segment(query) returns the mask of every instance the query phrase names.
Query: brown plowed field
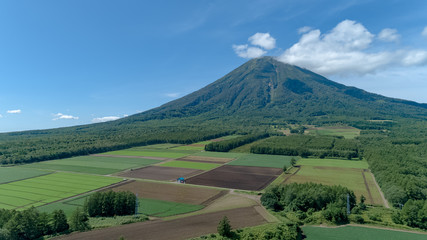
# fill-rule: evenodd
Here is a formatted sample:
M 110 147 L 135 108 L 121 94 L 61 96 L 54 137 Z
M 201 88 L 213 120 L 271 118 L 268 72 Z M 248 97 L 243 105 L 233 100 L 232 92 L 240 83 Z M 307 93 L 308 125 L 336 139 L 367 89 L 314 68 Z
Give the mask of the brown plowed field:
M 130 171 L 128 171 L 118 174 L 120 176 L 134 178 L 138 178 L 156 180 L 175 180 L 180 177 L 186 178 L 203 172 L 203 170 L 190 169 L 184 168 L 164 167 L 152 166 L 142 168 Z
M 212 202 L 213 200 L 225 195 L 228 191 L 209 188 L 189 186 L 184 184 L 174 184 L 162 183 L 148 182 L 134 181 L 127 184 L 124 184 L 111 189 L 117 191 L 126 191 L 128 190 L 134 193 L 137 193 L 139 198 L 147 198 L 168 201 L 191 204 L 199 205 L 203 205 Z
M 213 157 L 195 156 L 187 156 L 176 160 L 185 161 L 190 161 L 203 162 L 216 163 L 220 163 L 220 164 L 229 162 L 235 159 L 231 158 L 219 158 Z
M 109 228 L 96 230 L 88 232 L 76 233 L 67 236 L 63 236 L 58 239 L 77 240 L 85 239 L 116 240 L 122 236 L 128 240 L 138 240 L 142 239 L 147 240 L 181 240 L 217 232 L 218 223 L 224 216 L 228 217 L 233 228 L 239 228 L 260 225 L 268 222 L 252 207 L 228 210 L 183 218 L 167 221 L 163 221 L 159 220 L 125 225 Z
M 203 185 L 220 187 L 227 188 L 249 190 L 260 190 L 264 188 L 282 173 L 282 169 L 274 168 L 261 167 L 257 167 L 237 166 L 225 165 L 202 174 L 198 175 L 187 180 L 187 183 L 199 185 Z

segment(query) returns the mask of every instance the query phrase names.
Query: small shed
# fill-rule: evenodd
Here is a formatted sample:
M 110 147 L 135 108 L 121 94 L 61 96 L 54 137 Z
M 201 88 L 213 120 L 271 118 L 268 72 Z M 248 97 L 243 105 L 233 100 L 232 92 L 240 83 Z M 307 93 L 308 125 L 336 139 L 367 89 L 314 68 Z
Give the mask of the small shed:
M 185 178 L 181 177 L 179 178 L 177 178 L 177 182 L 180 183 L 185 183 Z

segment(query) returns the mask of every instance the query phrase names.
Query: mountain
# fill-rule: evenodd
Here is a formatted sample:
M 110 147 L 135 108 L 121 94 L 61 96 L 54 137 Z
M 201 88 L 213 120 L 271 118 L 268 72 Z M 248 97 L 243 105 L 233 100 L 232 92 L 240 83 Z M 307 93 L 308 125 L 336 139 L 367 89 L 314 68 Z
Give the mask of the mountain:
M 7 133 L 0 134 L 0 163 L 4 164 L 40 161 L 96 153 L 142 145 L 167 142 L 188 143 L 214 138 L 236 132 L 246 133 L 269 129 L 271 125 L 291 123 L 325 124 L 342 123 L 354 126 L 371 125 L 375 123 L 366 120 L 397 120 L 402 119 L 427 120 L 427 105 L 399 99 L 389 98 L 353 87 L 349 87 L 329 80 L 308 70 L 280 62 L 271 57 L 264 57 L 250 60 L 222 78 L 195 92 L 151 110 L 114 121 L 109 122 L 55 129 Z M 385 129 L 381 126 L 377 129 Z
M 423 118 L 427 117 L 427 104 L 420 104 L 415 102 L 385 97 L 377 94 L 370 93 L 354 87 L 350 87 L 334 82 L 303 68 L 279 62 L 272 57 L 263 57 L 250 60 L 222 78 L 203 88 L 179 99 L 172 101 L 152 110 L 132 116 L 130 119 L 137 120 L 163 119 L 177 117 L 192 117 L 199 116 L 203 118 L 224 117 L 265 117 L 282 119 L 329 118 L 333 116 L 342 116 L 369 119 L 376 119 L 393 118 L 397 116 Z

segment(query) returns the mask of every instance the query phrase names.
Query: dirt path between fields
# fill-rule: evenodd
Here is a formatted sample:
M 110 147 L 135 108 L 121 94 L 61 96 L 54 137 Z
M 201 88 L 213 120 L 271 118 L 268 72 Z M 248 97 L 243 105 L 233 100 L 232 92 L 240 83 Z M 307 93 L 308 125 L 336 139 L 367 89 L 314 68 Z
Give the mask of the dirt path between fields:
M 377 188 L 378 192 L 379 192 L 385 207 L 388 208 L 390 208 L 390 206 L 388 202 L 385 198 L 383 193 L 376 180 L 375 177 L 372 172 L 369 171 L 369 173 L 370 173 Z
M 293 173 L 286 177 L 282 183 L 283 184 L 287 182 L 288 180 L 299 172 L 301 168 L 301 166 L 293 166 L 298 169 Z
M 368 184 L 366 179 L 365 172 L 366 171 L 368 170 L 364 169 L 362 170 L 362 174 L 366 190 L 367 190 L 369 199 L 371 203 L 374 203 L 372 195 Z
M 358 227 L 362 227 L 376 229 L 389 230 L 394 231 L 405 232 L 409 233 L 422 234 L 427 235 L 427 232 L 411 231 L 413 230 L 397 229 L 388 227 L 378 226 L 367 225 L 355 224 L 352 223 L 350 224 L 341 225 L 337 226 L 319 225 L 305 225 L 301 227 L 307 226 L 323 228 L 340 228 L 348 226 Z

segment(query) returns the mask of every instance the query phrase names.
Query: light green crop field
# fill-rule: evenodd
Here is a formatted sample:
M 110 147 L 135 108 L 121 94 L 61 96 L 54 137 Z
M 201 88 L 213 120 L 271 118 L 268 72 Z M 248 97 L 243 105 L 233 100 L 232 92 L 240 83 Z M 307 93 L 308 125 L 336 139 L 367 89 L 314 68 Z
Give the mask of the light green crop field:
M 247 166 L 264 167 L 281 168 L 285 165 L 289 167 L 291 165 L 290 162 L 292 157 L 288 156 L 273 155 L 259 154 L 249 154 L 240 157 L 232 162 L 228 163 L 228 165 Z M 294 158 L 297 159 L 297 157 Z
M 15 181 L 34 177 L 39 176 L 50 173 L 50 171 L 41 170 L 33 169 L 29 169 L 17 167 L 0 167 L 0 183 L 3 183 Z
M 333 136 L 342 136 L 347 139 L 352 139 L 360 135 L 360 130 L 355 128 L 349 127 L 341 127 L 343 128 L 337 127 L 323 127 L 325 128 L 321 128 L 314 130 L 316 134 L 320 135 Z
M 356 195 L 359 199 L 362 194 L 366 197 L 366 203 L 370 204 L 379 205 L 383 205 L 380 194 L 379 193 L 373 182 L 373 179 L 368 177 L 371 173 L 367 172 L 364 173 L 366 178 L 367 184 L 369 188 L 371 195 L 369 193 L 364 181 L 362 169 L 350 168 L 324 167 L 322 166 L 301 166 L 301 168 L 296 175 L 291 176 L 285 183 L 290 183 L 294 182 L 301 183 L 311 182 L 324 184 L 327 185 L 340 185 L 348 188 L 354 191 Z M 368 196 L 372 196 L 372 200 L 371 198 Z
M 368 169 L 368 163 L 365 161 L 346 160 L 334 159 L 329 159 L 309 158 L 300 158 L 297 162 L 298 165 L 309 166 L 317 166 L 332 167 L 353 168 Z
M 185 156 L 189 154 L 186 153 L 169 151 L 168 150 L 160 151 L 144 151 L 126 150 L 118 150 L 120 151 L 115 151 L 103 153 L 103 154 L 108 155 L 128 156 L 139 156 L 152 157 L 171 158 L 180 158 Z
M 55 210 L 59 209 L 63 210 L 67 217 L 70 217 L 75 210 L 75 209 L 79 207 L 82 209 L 84 205 L 85 200 L 88 195 L 84 195 L 86 196 L 80 196 L 74 199 L 60 201 L 41 206 L 37 208 L 39 211 L 44 212 L 51 213 Z
M 138 147 L 134 147 L 127 150 L 138 150 L 136 151 L 151 149 L 159 149 L 163 150 L 172 148 L 180 146 L 182 146 L 182 144 L 177 144 L 166 143 L 162 144 L 157 144 L 142 146 Z
M 204 146 L 198 146 L 184 145 L 186 146 L 181 146 L 173 148 L 172 150 L 181 150 L 192 151 L 192 153 L 200 152 L 200 151 L 204 150 Z
M 103 187 L 114 183 L 121 182 L 120 178 L 107 177 L 82 174 L 60 172 L 14 182 L 0 185 L 0 205 L 5 206 L 6 209 L 25 209 L 32 206 L 36 207 L 55 201 Z
M 27 168 L 44 169 L 66 171 L 86 173 L 101 174 L 109 174 L 131 168 L 135 168 L 149 165 L 162 162 L 158 160 L 139 158 L 108 157 L 84 156 L 80 157 L 76 157 L 65 159 L 48 161 L 25 165 L 22 166 L 22 168 Z
M 205 207 L 202 205 L 194 205 L 167 201 L 152 199 L 143 198 L 139 200 L 139 205 L 138 212 L 141 214 L 150 215 L 148 216 L 164 217 L 176 215 L 196 211 L 201 209 Z
M 159 166 L 168 167 L 186 168 L 202 170 L 208 170 L 221 166 L 221 164 L 207 163 L 198 162 L 182 161 L 171 161 L 159 165 Z
M 219 152 L 215 152 L 205 151 L 203 152 L 192 154 L 192 156 L 201 156 L 210 157 L 227 158 L 237 158 L 248 154 L 246 153 L 237 153 Z
M 421 234 L 397 231 L 393 230 L 378 229 L 365 227 L 348 226 L 335 228 L 328 228 L 320 227 L 306 226 L 302 228 L 304 233 L 307 237 L 306 240 L 340 240 L 344 239 L 349 240 L 401 240 L 405 239 L 410 240 L 423 240 L 427 239 L 427 234 Z

